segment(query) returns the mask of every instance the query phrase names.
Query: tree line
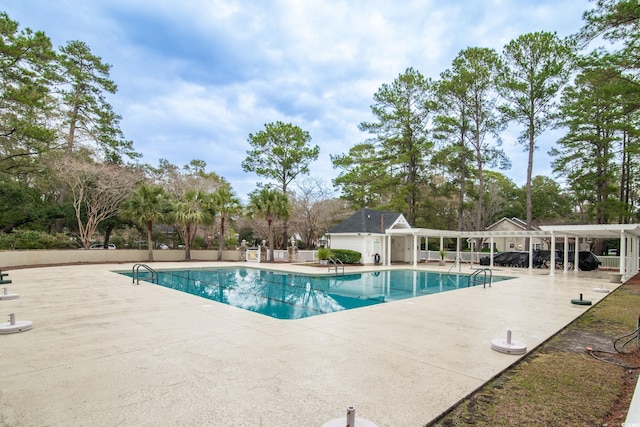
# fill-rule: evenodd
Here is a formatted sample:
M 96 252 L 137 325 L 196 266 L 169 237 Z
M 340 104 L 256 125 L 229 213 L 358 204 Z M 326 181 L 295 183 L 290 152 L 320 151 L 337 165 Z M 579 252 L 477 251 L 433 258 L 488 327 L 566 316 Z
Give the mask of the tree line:
M 482 230 L 501 217 L 511 215 L 526 218 L 527 228 L 541 223 L 574 221 L 584 223 L 637 222 L 638 174 L 638 43 L 640 7 L 637 0 L 618 1 L 599 0 L 593 9 L 584 13 L 585 25 L 579 34 L 563 39 L 553 33 L 541 31 L 522 35 L 506 44 L 500 53 L 488 48 L 470 47 L 461 51 L 437 80 L 427 78 L 411 67 L 376 92 L 371 109 L 374 121 L 360 123 L 360 129 L 370 135 L 369 139 L 355 145 L 346 153 L 333 155 L 331 160 L 341 174 L 333 181 L 356 206 L 380 207 L 403 212 L 411 224 L 430 227 Z M 508 126 L 520 130 L 518 141 L 528 155 L 525 186 L 519 189 L 505 176 L 496 171 L 512 168 L 511 162 L 500 146 Z M 541 135 L 551 128 L 565 133 L 551 150 L 553 172 L 566 184 L 561 186 L 550 177 L 532 175 L 535 154 Z M 591 47 L 597 37 L 613 43 L 616 48 Z
M 151 260 L 154 248 L 168 236 L 159 226 L 170 226 L 189 259 L 192 246 L 217 247 L 219 258 L 226 244 L 266 240 L 271 248 L 286 246 L 292 235 L 304 246 L 313 246 L 329 227 L 362 206 L 402 212 L 412 225 L 422 227 L 481 230 L 502 217 L 524 217 L 529 228 L 539 223 L 567 222 L 600 223 L 637 221 L 638 157 L 638 43 L 640 8 L 637 0 L 600 0 L 584 14 L 585 26 L 577 35 L 564 39 L 545 31 L 522 35 L 505 45 L 502 52 L 472 46 L 460 52 L 438 79 L 427 78 L 411 67 L 373 94 L 372 120 L 358 126 L 368 137 L 344 153 L 330 156 L 339 173 L 333 184 L 341 193 L 338 199 L 322 180 L 308 178 L 310 164 L 318 158 L 320 147 L 312 144 L 310 133 L 290 123 L 274 122 L 247 137 L 250 148 L 241 168 L 262 178 L 244 207 L 225 178 L 206 170 L 206 163 L 197 159 L 181 167 L 162 159 L 157 166 L 142 164 L 132 142 L 126 139 L 119 125 L 121 119 L 106 99 L 118 91 L 109 75 L 110 67 L 83 42 L 74 40 L 55 50 L 45 33 L 22 28 L 5 13 L 0 13 L 0 242 L 21 231 L 71 235 L 75 243 L 87 249 L 100 233 L 106 246 L 113 231 L 134 230 L 144 236 Z M 507 126 L 521 130 L 518 139 L 528 156 L 526 185 L 518 187 L 502 172 L 512 166 L 500 145 Z M 531 176 L 539 137 L 551 128 L 565 132 L 551 151 L 554 172 L 564 185 L 547 176 Z M 594 40 L 611 41 L 609 48 L 593 47 Z

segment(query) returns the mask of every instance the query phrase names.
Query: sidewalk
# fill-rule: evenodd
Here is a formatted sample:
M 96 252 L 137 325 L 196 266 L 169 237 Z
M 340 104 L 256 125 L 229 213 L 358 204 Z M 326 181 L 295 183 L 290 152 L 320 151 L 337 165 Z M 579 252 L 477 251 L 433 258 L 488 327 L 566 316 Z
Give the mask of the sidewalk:
M 0 336 L 0 356 L 4 362 L 0 377 L 0 424 L 28 426 L 109 426 L 214 425 L 237 426 L 315 426 L 343 415 L 347 406 L 355 406 L 357 415 L 381 426 L 422 426 L 518 360 L 516 356 L 491 351 L 490 341 L 513 330 L 513 338 L 533 349 L 588 309 L 568 303 L 581 293 L 595 302 L 606 295 L 591 291 L 606 282 L 603 278 L 575 273 L 550 275 L 546 271 L 504 271 L 500 274 L 518 274 L 519 278 L 495 284 L 490 288 L 475 287 L 298 320 L 278 320 L 151 284 L 131 285 L 131 279 L 111 271 L 131 269 L 131 264 L 50 267 L 9 271 L 10 290 L 21 295 L 17 301 L 0 301 L 1 316 L 15 311 L 18 320 L 33 320 L 32 331 Z M 190 263 L 158 263 L 155 268 L 188 268 Z M 238 263 L 194 263 L 196 267 L 233 265 Z M 305 267 L 278 265 L 274 268 L 304 271 Z

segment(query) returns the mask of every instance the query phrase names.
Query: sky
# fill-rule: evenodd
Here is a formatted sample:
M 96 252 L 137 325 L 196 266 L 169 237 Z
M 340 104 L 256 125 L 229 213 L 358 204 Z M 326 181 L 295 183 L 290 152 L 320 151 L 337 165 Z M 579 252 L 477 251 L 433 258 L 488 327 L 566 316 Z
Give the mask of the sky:
M 43 31 L 57 48 L 74 39 L 87 43 L 93 53 L 112 66 L 109 77 L 118 85 L 118 93 L 108 98 L 116 113 L 122 116 L 121 127 L 127 139 L 134 141 L 134 148 L 143 155 L 141 162 L 157 166 L 160 158 L 182 167 L 193 159 L 205 160 L 208 170 L 225 178 L 243 201 L 263 178 L 243 171 L 241 164 L 250 148 L 248 136 L 264 129 L 265 124 L 280 121 L 293 124 L 311 133 L 311 144 L 320 146 L 319 159 L 311 164 L 311 177 L 323 180 L 328 188 L 340 171 L 333 168 L 329 155 L 347 153 L 352 146 L 369 138 L 357 128 L 360 123 L 373 120 L 371 108 L 373 97 L 382 84 L 391 83 L 410 66 L 433 80 L 449 67 L 459 52 L 468 47 L 489 47 L 501 52 L 505 44 L 521 35 L 536 31 L 552 31 L 563 37 L 577 33 L 583 24 L 582 14 L 594 5 L 588 0 L 281 0 L 3 0 L 0 8 L 22 28 Z M 516 140 L 519 129 L 512 127 L 503 137 L 502 148 L 512 160 L 511 170 L 500 171 L 520 186 L 526 183 L 527 154 Z M 533 175 L 552 175 L 548 151 L 559 137 L 558 131 L 542 134 L 535 154 Z

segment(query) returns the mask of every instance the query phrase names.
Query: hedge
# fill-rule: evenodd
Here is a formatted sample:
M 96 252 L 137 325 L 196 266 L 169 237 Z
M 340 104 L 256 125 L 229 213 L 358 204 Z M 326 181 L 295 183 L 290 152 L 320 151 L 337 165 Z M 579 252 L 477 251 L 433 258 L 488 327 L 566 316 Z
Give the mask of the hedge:
M 0 233 L 0 250 L 29 249 L 67 249 L 78 248 L 78 244 L 68 236 L 61 234 L 51 234 L 34 230 L 15 230 L 11 233 Z
M 331 249 L 332 254 L 332 258 L 342 261 L 342 263 L 347 264 L 356 264 L 360 263 L 362 256 L 360 252 L 352 250 L 344 249 Z

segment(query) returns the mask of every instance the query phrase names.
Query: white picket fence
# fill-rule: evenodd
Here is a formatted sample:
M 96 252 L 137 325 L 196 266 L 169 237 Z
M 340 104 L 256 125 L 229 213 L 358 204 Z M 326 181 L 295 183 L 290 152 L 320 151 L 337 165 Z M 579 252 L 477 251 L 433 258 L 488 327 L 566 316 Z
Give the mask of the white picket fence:
M 313 262 L 318 260 L 317 251 L 311 250 L 299 250 L 296 257 L 296 262 Z M 287 250 L 274 250 L 274 262 L 289 262 L 289 255 Z M 259 249 L 247 249 L 247 261 L 259 262 Z M 269 252 L 267 249 L 267 259 L 269 259 Z
M 613 269 L 619 269 L 620 265 L 620 261 L 619 257 L 615 256 L 599 256 L 597 257 L 601 262 L 600 268 Z

